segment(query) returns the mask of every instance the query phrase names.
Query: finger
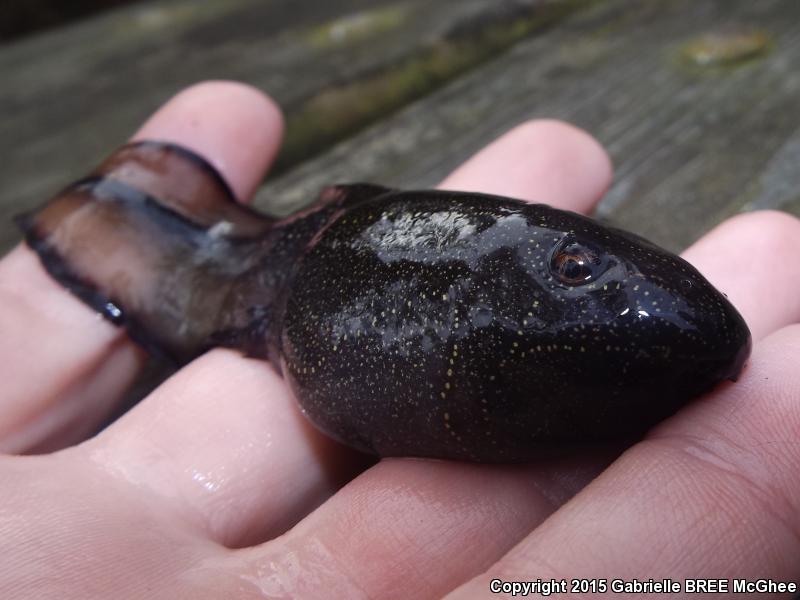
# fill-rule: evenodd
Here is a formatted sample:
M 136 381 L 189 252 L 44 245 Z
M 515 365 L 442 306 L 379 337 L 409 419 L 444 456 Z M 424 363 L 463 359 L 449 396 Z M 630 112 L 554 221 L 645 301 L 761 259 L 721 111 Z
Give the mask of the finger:
M 237 568 L 256 575 L 261 581 L 282 583 L 275 591 L 293 597 L 320 597 L 343 582 L 353 582 L 362 598 L 437 598 L 488 566 L 596 474 L 601 463 L 573 457 L 548 463 L 520 466 L 485 465 L 417 459 L 387 459 L 365 472 L 284 536 L 259 547 L 245 549 L 239 552 Z
M 0 262 L 0 326 L 4 334 L 0 340 L 0 376 L 5 381 L 0 411 L 0 448 L 7 452 L 21 452 L 34 447 L 40 450 L 57 448 L 83 438 L 104 419 L 133 378 L 144 357 L 124 336 L 122 332 L 101 319 L 47 275 L 30 249 L 20 245 Z M 238 84 L 217 82 L 199 85 L 185 91 L 169 102 L 137 133 L 136 138 L 151 137 L 183 145 L 211 158 L 243 200 L 262 178 L 266 157 L 274 155 L 280 139 L 281 118 L 273 103 L 254 90 Z
M 497 194 L 550 205 L 559 208 L 584 213 L 590 212 L 605 192 L 611 182 L 612 170 L 609 157 L 596 140 L 583 131 L 562 121 L 536 120 L 519 125 L 477 153 L 443 181 L 439 188 Z
M 800 252 L 800 220 L 786 213 L 771 211 L 758 211 L 737 216 L 721 224 L 684 252 L 683 257 L 696 266 L 719 290 L 723 291 L 742 314 L 750 327 L 754 340 L 758 340 L 786 325 L 800 321 L 800 297 L 792 283 L 800 280 L 800 262 L 794 259 Z
M 800 326 L 793 325 L 776 332 L 757 345 L 750 365 L 739 382 L 687 408 L 651 433 L 646 440 L 630 449 L 598 478 L 495 565 L 454 594 L 453 598 L 483 597 L 491 579 L 520 580 L 534 573 L 543 579 L 579 576 L 583 578 L 604 577 L 684 580 L 688 578 L 728 578 L 794 580 L 800 575 L 800 482 L 796 475 L 800 468 L 800 371 L 797 358 L 800 348 Z
M 177 95 L 149 118 L 133 137 L 133 141 L 146 140 L 171 141 L 192 150 L 208 161 L 222 174 L 240 201 L 249 202 L 276 155 L 283 137 L 283 121 L 280 110 L 271 99 L 254 88 L 234 82 L 207 82 L 192 87 Z
M 193 363 L 91 443 L 95 456 L 111 470 L 143 482 L 158 495 L 171 499 L 175 513 L 187 515 L 212 538 L 232 547 L 260 541 L 282 532 L 330 495 L 347 480 L 364 468 L 364 458 L 327 440 L 300 417 L 292 398 L 272 370 L 262 363 L 239 359 L 233 352 L 213 351 Z M 541 172 L 541 163 L 551 163 L 551 145 L 537 143 L 559 130 L 571 141 L 556 145 L 562 157 L 587 155 L 582 161 L 607 164 L 607 159 L 587 137 L 566 126 L 547 124 L 542 127 L 524 125 L 492 145 L 495 154 L 507 144 L 509 172 L 524 174 L 518 178 L 519 189 L 505 189 L 523 198 L 538 180 L 529 180 L 523 171 Z M 460 182 L 469 184 L 469 172 L 483 176 L 479 157 L 461 171 Z M 562 171 L 564 177 L 575 179 L 579 174 Z M 187 430 L 187 413 L 190 409 L 192 428 Z M 518 151 L 522 146 L 530 149 L 522 155 Z M 551 179 L 548 190 L 558 187 Z M 598 178 L 597 185 L 605 185 L 605 179 Z M 602 156 L 587 157 L 593 152 L 600 152 Z M 523 162 L 527 169 L 519 168 L 517 162 Z M 584 196 L 600 195 L 598 190 Z M 499 171 L 498 179 L 508 179 Z
M 113 475 L 132 483 L 158 498 L 165 510 L 172 510 L 176 519 L 187 519 L 199 530 L 226 546 L 237 546 L 279 535 L 336 490 L 370 459 L 343 448 L 313 428 L 299 411 L 279 375 L 263 360 L 246 359 L 234 351 L 218 349 L 201 356 L 160 386 L 142 402 L 96 437 L 83 444 L 79 449 Z
M 300 596 L 324 593 L 343 572 L 347 581 L 357 582 L 360 594 L 370 597 L 437 597 L 493 561 L 593 477 L 614 457 L 616 449 L 599 449 L 594 457 L 568 456 L 525 466 L 507 467 L 408 459 L 385 460 L 368 470 L 279 540 L 242 553 L 244 560 L 265 579 L 292 582 L 293 587 L 279 590 Z M 464 189 L 480 188 L 485 192 L 498 192 L 522 198 L 549 196 L 548 201 L 563 207 L 586 210 L 601 193 L 610 176 L 607 157 L 594 141 L 571 127 L 553 123 L 531 124 L 516 128 L 470 160 L 443 184 Z M 558 169 L 562 182 L 545 166 L 569 161 L 577 170 Z M 486 180 L 489 171 L 503 189 L 489 187 Z M 291 574 L 290 565 L 279 557 L 292 555 Z M 574 180 L 585 176 L 592 181 L 581 184 Z

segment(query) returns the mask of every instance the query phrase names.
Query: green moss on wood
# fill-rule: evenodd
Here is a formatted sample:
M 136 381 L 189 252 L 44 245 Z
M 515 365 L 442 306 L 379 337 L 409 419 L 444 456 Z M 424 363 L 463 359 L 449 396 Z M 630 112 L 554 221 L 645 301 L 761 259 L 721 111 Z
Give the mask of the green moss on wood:
M 772 36 L 763 30 L 740 27 L 708 32 L 684 43 L 679 50 L 679 58 L 685 64 L 692 67 L 705 68 L 727 68 L 736 67 L 766 55 L 771 48 L 773 43 Z
M 460 74 L 497 55 L 524 37 L 553 23 L 580 7 L 590 5 L 593 0 L 554 0 L 530 7 L 486 13 L 473 22 L 459 23 L 438 40 L 423 45 L 404 59 L 367 76 L 324 89 L 293 110 L 287 109 L 287 137 L 276 167 L 278 172 L 322 151 L 331 145 L 410 102 L 429 93 Z M 403 17 L 386 9 L 381 19 L 375 19 L 385 27 Z M 327 37 L 332 26 L 328 24 L 324 30 Z M 313 34 L 319 39 L 321 30 Z
M 402 4 L 361 11 L 319 25 L 309 30 L 305 36 L 306 41 L 312 46 L 318 49 L 327 49 L 361 42 L 399 28 L 405 24 L 411 11 L 411 6 Z

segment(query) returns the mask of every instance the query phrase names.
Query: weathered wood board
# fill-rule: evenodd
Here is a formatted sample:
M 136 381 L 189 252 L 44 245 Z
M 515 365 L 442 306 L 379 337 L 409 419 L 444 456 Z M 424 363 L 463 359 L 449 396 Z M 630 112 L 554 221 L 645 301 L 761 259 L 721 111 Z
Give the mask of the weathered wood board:
M 13 39 L 18 39 L 45 30 L 51 30 L 66 24 L 109 9 L 137 1 L 135 0 L 70 0 L 66 3 L 62 0 L 27 0 L 23 2 L 16 0 L 0 0 L 0 14 L 4 15 L 0 23 L 0 43 L 4 43 Z
M 275 95 L 290 113 L 290 137 L 300 150 L 284 166 L 297 165 L 276 177 L 259 194 L 259 205 L 281 214 L 311 200 L 321 186 L 338 181 L 370 180 L 405 187 L 431 186 L 475 149 L 524 119 L 547 116 L 571 121 L 595 134 L 608 147 L 617 168 L 616 181 L 598 211 L 602 217 L 679 250 L 726 216 L 744 209 L 776 207 L 800 213 L 796 161 L 800 159 L 800 116 L 794 108 L 800 90 L 800 4 L 791 0 L 595 0 L 590 2 L 447 0 L 438 3 L 338 0 L 332 3 L 237 0 L 227 2 L 173 0 L 123 10 L 0 49 L 0 246 L 8 247 L 18 235 L 6 223 L 9 215 L 46 197 L 121 141 L 155 107 L 183 85 L 212 76 L 247 80 Z M 377 109 L 359 116 L 379 122 L 310 160 L 302 159 L 325 146 L 313 146 L 314 124 L 332 96 L 345 100 L 366 89 L 375 93 L 400 82 L 402 94 L 381 96 Z M 737 28 L 756 32 L 765 43 L 747 60 L 703 68 L 682 56 L 696 35 Z M 478 48 L 473 61 L 430 74 L 437 47 Z M 543 31 L 529 11 L 539 10 L 547 24 L 565 12 L 541 13 L 554 7 L 581 8 Z M 514 37 L 514 24 L 529 10 L 524 38 L 505 53 L 496 54 Z M 478 46 L 457 46 L 466 38 Z M 411 103 L 388 116 L 402 101 Z M 336 138 L 320 130 L 328 144 Z
M 800 4 L 791 0 L 738 1 L 674 0 L 655 2 L 630 0 L 598 3 L 590 10 L 576 14 L 549 31 L 518 44 L 512 50 L 321 156 L 272 181 L 262 190 L 258 203 L 280 212 L 310 199 L 322 185 L 337 181 L 370 180 L 403 187 L 429 187 L 478 148 L 518 122 L 537 117 L 557 117 L 589 130 L 608 148 L 616 167 L 615 182 L 598 210 L 600 216 L 677 251 L 729 215 L 755 208 L 780 208 L 800 215 L 800 114 L 796 109 L 800 91 L 800 33 Z M 765 32 L 767 44 L 749 60 L 705 68 L 685 60 L 686 44 L 705 33 L 739 30 Z

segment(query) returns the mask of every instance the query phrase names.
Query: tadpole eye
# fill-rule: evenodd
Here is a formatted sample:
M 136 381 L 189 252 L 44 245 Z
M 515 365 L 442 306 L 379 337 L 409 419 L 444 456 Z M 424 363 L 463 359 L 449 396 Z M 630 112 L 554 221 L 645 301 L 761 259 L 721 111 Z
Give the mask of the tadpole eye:
M 550 267 L 556 278 L 563 283 L 572 286 L 582 285 L 593 280 L 604 271 L 604 262 L 596 250 L 569 238 L 557 246 L 552 255 Z

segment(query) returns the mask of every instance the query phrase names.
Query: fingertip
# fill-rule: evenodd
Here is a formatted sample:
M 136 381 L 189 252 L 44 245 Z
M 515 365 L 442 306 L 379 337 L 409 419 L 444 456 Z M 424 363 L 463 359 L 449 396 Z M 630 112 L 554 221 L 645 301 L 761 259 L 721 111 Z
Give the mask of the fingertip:
M 278 151 L 283 136 L 284 124 L 282 113 L 275 101 L 258 89 L 243 83 L 228 81 L 208 81 L 193 85 L 176 94 L 148 119 L 133 137 L 133 141 L 149 139 L 171 142 L 188 148 L 206 158 L 222 175 L 240 200 L 246 201 L 252 196 Z
M 571 157 L 574 163 L 566 166 L 564 170 L 567 175 L 578 175 L 584 179 L 587 186 L 585 191 L 595 195 L 594 200 L 598 199 L 610 186 L 613 178 L 613 166 L 611 158 L 600 142 L 587 131 L 567 122 L 556 120 L 539 120 L 526 122 L 522 127 L 529 127 L 535 131 L 527 133 L 529 137 L 534 138 L 538 135 L 541 141 L 553 144 L 561 144 L 557 148 L 564 158 Z
M 567 209 L 584 212 L 591 210 L 609 186 L 612 178 L 612 166 L 610 158 L 599 142 L 586 132 L 565 122 L 547 119 L 527 121 L 515 127 L 477 153 L 446 179 L 439 187 L 505 195 L 531 201 L 541 202 Z
M 759 340 L 776 330 L 800 319 L 800 298 L 791 283 L 800 279 L 800 264 L 792 260 L 782 260 L 787 256 L 793 256 L 800 252 L 800 219 L 783 211 L 763 210 L 739 214 L 722 222 L 682 253 L 683 258 L 691 263 L 718 289 L 725 294 L 746 320 L 755 340 Z

